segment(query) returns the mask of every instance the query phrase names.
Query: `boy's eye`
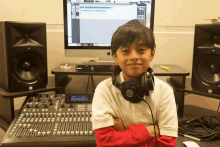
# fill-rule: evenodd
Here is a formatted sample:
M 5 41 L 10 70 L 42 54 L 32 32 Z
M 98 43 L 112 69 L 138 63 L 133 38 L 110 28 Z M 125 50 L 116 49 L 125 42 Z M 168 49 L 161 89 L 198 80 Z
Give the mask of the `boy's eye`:
M 126 52 L 130 50 L 128 50 L 123 50 L 123 52 Z M 146 49 L 138 49 L 144 51 Z

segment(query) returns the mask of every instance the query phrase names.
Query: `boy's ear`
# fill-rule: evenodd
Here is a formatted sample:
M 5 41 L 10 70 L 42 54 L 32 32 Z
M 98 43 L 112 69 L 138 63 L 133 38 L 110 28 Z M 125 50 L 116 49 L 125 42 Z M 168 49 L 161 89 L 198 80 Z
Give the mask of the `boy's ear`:
M 155 53 L 155 49 L 151 54 L 151 62 L 153 60 Z
M 113 55 L 113 56 L 115 63 L 118 63 L 118 59 L 116 54 Z

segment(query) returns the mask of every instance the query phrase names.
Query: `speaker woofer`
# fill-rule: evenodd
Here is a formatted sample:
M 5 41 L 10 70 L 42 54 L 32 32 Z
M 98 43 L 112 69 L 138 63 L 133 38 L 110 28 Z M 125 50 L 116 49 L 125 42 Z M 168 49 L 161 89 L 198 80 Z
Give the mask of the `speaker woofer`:
M 196 65 L 197 65 L 196 72 L 197 75 L 200 80 L 205 82 L 209 84 L 207 86 L 215 86 L 220 84 L 220 55 L 218 54 L 206 54 L 204 57 L 199 60 L 198 61 Z
M 43 64 L 42 59 L 35 54 L 23 54 L 14 60 L 13 67 L 13 74 L 15 78 L 18 82 L 22 82 L 24 84 L 32 84 L 36 83 L 42 78 L 41 76 L 44 70 L 44 62 Z

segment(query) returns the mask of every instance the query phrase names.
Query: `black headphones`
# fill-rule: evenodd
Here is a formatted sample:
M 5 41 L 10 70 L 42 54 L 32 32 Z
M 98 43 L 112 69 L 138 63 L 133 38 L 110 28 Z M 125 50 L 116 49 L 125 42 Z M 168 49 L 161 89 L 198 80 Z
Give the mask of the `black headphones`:
M 139 85 L 136 81 L 130 80 L 128 80 L 124 81 L 121 85 L 120 83 L 116 78 L 116 77 L 121 71 L 121 69 L 119 65 L 118 66 L 114 68 L 112 76 L 112 81 L 113 85 L 114 85 L 119 89 L 120 89 L 123 96 L 126 100 L 131 102 L 132 103 L 138 103 L 142 101 L 141 99 L 137 97 L 137 95 L 143 99 L 143 96 L 149 96 L 149 91 L 154 90 L 154 80 L 153 71 L 151 67 L 149 65 L 149 68 L 145 72 L 140 75 L 141 77 L 141 85 Z

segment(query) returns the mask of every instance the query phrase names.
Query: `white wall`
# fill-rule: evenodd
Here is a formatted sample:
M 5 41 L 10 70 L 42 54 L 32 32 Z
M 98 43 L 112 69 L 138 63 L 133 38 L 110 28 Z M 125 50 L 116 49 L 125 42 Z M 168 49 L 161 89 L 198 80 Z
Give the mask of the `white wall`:
M 220 14 L 219 8 L 220 4 L 219 0 L 202 1 L 200 0 L 156 0 L 155 9 L 155 25 L 154 30 L 156 43 L 157 47 L 155 57 L 152 64 L 176 64 L 190 72 L 189 78 L 191 78 L 192 68 L 192 62 L 194 38 L 194 28 L 195 24 L 211 23 L 203 19 L 214 18 Z M 51 71 L 52 69 L 62 63 L 69 62 L 80 62 L 73 59 L 74 58 L 65 57 L 64 48 L 63 16 L 63 0 L 13 0 L 0 0 L 0 21 L 14 21 L 37 22 L 47 22 L 47 39 L 48 61 L 48 75 L 52 77 Z M 187 95 L 185 98 L 185 104 L 190 104 L 217 111 L 219 100 L 195 95 Z M 66 93 L 72 94 L 85 93 L 86 91 L 88 76 L 71 76 L 73 79 L 66 89 Z M 15 99 L 15 109 L 19 109 L 25 97 Z M 110 76 L 94 76 L 95 85 L 107 78 Z M 88 93 L 92 93 L 92 88 L 90 84 Z M 158 77 L 165 81 L 167 77 Z M 49 81 L 50 84 L 55 81 Z M 83 61 L 82 62 L 86 62 L 90 60 Z

